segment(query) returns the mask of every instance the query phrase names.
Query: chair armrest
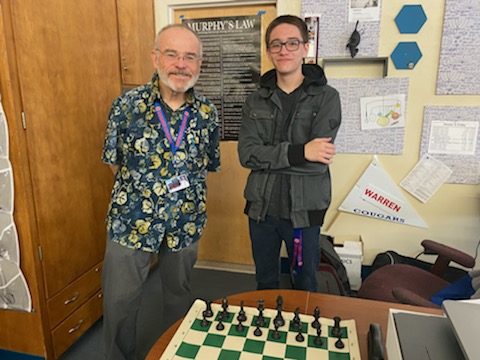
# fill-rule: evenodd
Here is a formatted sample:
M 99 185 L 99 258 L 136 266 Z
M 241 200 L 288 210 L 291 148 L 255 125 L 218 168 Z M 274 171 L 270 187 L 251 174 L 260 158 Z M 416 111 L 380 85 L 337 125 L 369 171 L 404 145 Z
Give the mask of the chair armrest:
M 440 308 L 439 306 L 428 300 L 404 288 L 392 288 L 392 294 L 397 301 L 404 304 L 434 308 Z
M 471 256 L 463 252 L 446 245 L 437 242 L 432 240 L 423 240 L 421 244 L 427 252 L 438 254 L 441 257 L 453 261 L 458 264 L 468 268 L 473 268 L 475 265 L 475 259 Z

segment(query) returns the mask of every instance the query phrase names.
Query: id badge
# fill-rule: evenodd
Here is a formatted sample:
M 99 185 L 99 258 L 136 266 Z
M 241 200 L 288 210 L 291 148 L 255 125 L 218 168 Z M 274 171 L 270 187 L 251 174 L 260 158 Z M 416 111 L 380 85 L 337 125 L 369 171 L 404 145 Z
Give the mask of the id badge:
M 167 190 L 168 188 L 169 193 L 172 193 L 177 191 L 182 190 L 190 186 L 187 175 L 183 174 L 182 175 L 176 176 L 170 179 L 166 180 Z

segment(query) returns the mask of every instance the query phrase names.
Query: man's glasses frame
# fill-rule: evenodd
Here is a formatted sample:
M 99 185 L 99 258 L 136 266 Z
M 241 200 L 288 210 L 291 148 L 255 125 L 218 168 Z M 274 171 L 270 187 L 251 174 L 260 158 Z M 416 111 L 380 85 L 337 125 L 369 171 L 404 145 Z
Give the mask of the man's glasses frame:
M 300 44 L 305 44 L 305 42 L 298 39 L 291 39 L 284 42 L 276 41 L 272 41 L 268 46 L 268 48 L 269 52 L 274 54 L 279 53 L 280 53 L 283 46 L 285 46 L 286 50 L 291 52 L 295 51 L 299 49 Z
M 167 50 L 163 51 L 158 48 L 154 50 L 159 53 L 167 59 L 168 61 L 173 62 L 177 61 L 181 58 L 182 59 L 186 62 L 190 64 L 196 64 L 200 61 L 200 56 L 194 53 L 185 53 L 181 55 L 177 52 L 173 50 Z

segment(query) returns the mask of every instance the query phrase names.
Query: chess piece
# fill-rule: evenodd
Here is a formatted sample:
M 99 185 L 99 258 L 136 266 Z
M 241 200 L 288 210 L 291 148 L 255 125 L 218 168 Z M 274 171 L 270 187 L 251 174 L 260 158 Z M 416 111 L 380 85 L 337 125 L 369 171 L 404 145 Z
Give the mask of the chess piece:
M 240 333 L 242 333 L 243 332 L 245 328 L 241 321 L 239 321 L 239 322 L 236 326 L 236 331 Z
M 256 319 L 256 325 L 260 326 L 261 327 L 265 326 L 266 322 L 263 314 L 264 308 L 265 310 L 264 304 L 264 300 L 260 299 L 259 301 L 258 299 L 258 305 L 257 310 L 258 308 L 259 313 Z
M 323 340 L 321 336 L 321 327 L 320 325 L 317 329 L 317 335 L 314 339 L 313 341 L 315 345 L 320 346 L 324 345 L 323 344 Z
M 314 310 L 314 315 L 313 313 L 314 319 L 314 320 L 311 324 L 312 327 L 316 329 L 321 326 L 319 321 L 320 315 L 320 311 L 318 307 L 317 306 Z
M 210 300 L 206 300 L 206 310 L 204 312 L 206 317 L 208 318 L 213 316 L 212 306 L 211 308 L 212 301 Z
M 280 338 L 280 332 L 278 330 L 278 325 L 276 324 L 274 324 L 275 327 L 273 332 L 271 333 L 271 337 L 276 340 Z
M 299 327 L 298 332 L 298 334 L 296 336 L 296 341 L 299 342 L 303 342 L 304 340 L 304 336 L 303 336 L 301 327 Z
M 225 327 L 222 321 L 222 316 L 219 316 L 218 321 L 216 328 L 219 332 L 220 331 L 224 330 Z
M 237 319 L 240 322 L 245 322 L 247 319 L 245 311 L 243 305 L 243 299 L 240 304 L 240 310 L 238 314 Z
M 340 317 L 336 316 L 335 316 L 333 320 L 334 320 L 334 326 L 331 331 L 331 335 L 334 337 L 341 337 L 341 332 L 340 321 L 341 321 Z
M 229 315 L 228 310 L 227 312 L 228 306 L 228 302 L 227 298 L 223 298 L 222 300 L 222 304 L 221 304 L 223 311 L 222 310 L 221 315 L 222 319 L 227 319 Z
M 342 340 L 341 335 L 337 338 L 339 339 L 335 342 L 335 347 L 339 349 L 343 349 L 345 346 Z
M 274 319 L 274 323 L 277 323 L 279 327 L 283 326 L 285 323 L 285 321 L 283 317 L 280 309 L 278 309 L 276 317 Z
M 260 327 L 257 325 L 255 330 L 254 331 L 254 335 L 256 336 L 260 336 L 262 335 L 262 331 Z
M 207 327 L 210 323 L 206 318 L 206 311 L 203 311 L 202 316 L 203 314 L 203 319 L 201 320 L 200 325 L 202 327 Z
M 297 307 L 294 312 L 294 317 L 291 323 L 292 328 L 296 330 L 297 330 L 302 327 L 301 322 L 299 315 L 299 311 L 300 311 L 299 307 Z

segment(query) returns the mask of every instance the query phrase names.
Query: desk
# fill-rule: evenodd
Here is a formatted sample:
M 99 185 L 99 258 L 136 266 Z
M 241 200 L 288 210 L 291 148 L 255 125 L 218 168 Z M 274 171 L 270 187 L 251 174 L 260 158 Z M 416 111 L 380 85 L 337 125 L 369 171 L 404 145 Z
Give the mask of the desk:
M 321 312 L 322 317 L 332 318 L 339 315 L 342 319 L 354 319 L 356 323 L 357 332 L 361 356 L 363 360 L 368 360 L 368 350 L 367 339 L 370 323 L 377 323 L 381 325 L 383 337 L 383 343 L 385 344 L 389 308 L 393 308 L 439 315 L 443 314 L 442 310 L 437 309 L 413 306 L 386 302 L 367 300 L 349 297 L 344 297 L 303 291 L 291 290 L 262 290 L 242 293 L 226 297 L 231 305 L 239 305 L 243 299 L 245 306 L 253 307 L 257 307 L 257 301 L 262 298 L 265 302 L 265 307 L 275 309 L 277 296 L 282 295 L 284 302 L 283 307 L 285 311 L 293 312 L 298 306 L 302 314 L 312 314 L 315 307 L 318 306 Z M 159 338 L 150 351 L 145 360 L 158 360 L 168 345 L 169 341 L 174 335 L 182 320 L 182 318 L 174 324 Z M 221 299 L 214 302 L 221 303 Z

